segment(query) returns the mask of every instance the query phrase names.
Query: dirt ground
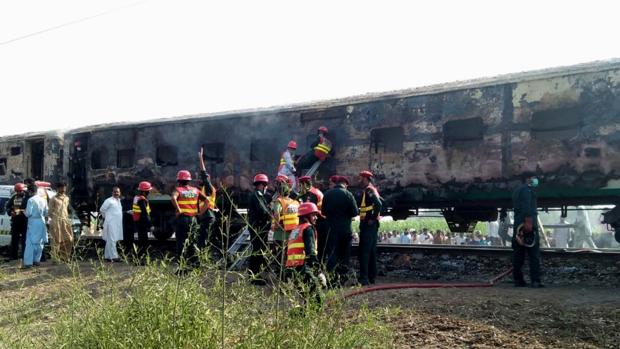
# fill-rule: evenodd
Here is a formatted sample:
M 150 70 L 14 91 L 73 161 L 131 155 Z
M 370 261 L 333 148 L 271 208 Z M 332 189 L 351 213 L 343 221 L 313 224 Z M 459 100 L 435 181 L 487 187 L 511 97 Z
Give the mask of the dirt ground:
M 620 348 L 620 292 L 617 288 L 584 285 L 555 285 L 543 289 L 515 288 L 506 280 L 491 288 L 469 289 L 411 289 L 384 291 L 355 296 L 346 301 L 352 312 L 365 305 L 382 312 L 382 318 L 394 328 L 396 340 L 385 347 L 408 348 L 417 347 L 434 348 Z M 25 271 L 18 269 L 16 264 L 0 263 L 0 331 L 9 331 L 13 323 L 28 321 L 43 331 L 54 319 L 55 310 L 64 306 L 63 290 L 72 279 L 72 271 L 65 266 L 45 262 L 41 267 Z M 80 262 L 80 275 L 96 284 L 96 263 Z M 115 263 L 111 266 L 121 275 L 129 275 L 135 267 L 122 263 Z M 36 309 L 24 305 L 33 300 L 37 305 Z M 384 284 L 388 280 L 378 280 Z

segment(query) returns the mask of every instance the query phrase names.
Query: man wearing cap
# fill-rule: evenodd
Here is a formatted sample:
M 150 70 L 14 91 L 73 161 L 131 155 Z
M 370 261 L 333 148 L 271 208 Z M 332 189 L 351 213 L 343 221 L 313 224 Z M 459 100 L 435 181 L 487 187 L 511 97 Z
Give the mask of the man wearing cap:
M 21 251 L 22 257 L 24 251 L 27 226 L 27 218 L 24 213 L 26 208 L 28 199 L 29 197 L 26 191 L 26 185 L 22 183 L 17 183 L 14 187 L 15 194 L 8 200 L 5 207 L 6 211 L 11 217 L 11 240 L 8 260 L 17 260 L 19 256 L 18 252 Z
M 360 223 L 359 227 L 360 231 L 359 254 L 360 271 L 359 282 L 363 285 L 374 284 L 377 271 L 376 265 L 377 261 L 377 254 L 376 249 L 380 214 L 382 206 L 381 198 L 377 190 L 372 183 L 373 175 L 370 171 L 363 171 L 359 173 L 361 186 L 365 189 L 362 196 L 360 207 Z
M 296 281 L 301 282 L 308 286 L 301 289 L 309 292 L 303 296 L 307 300 L 312 294 L 318 303 L 322 303 L 324 297 L 321 288 L 321 283 L 326 284 L 325 276 L 319 270 L 319 263 L 317 253 L 317 233 L 315 227 L 317 218 L 320 213 L 316 205 L 310 202 L 304 202 L 299 207 L 299 224 L 293 230 L 288 237 L 287 248 L 286 269 L 291 272 Z
M 351 225 L 352 219 L 359 214 L 358 207 L 354 197 L 347 189 L 349 182 L 345 176 L 333 176 L 329 179 L 336 182 L 334 187 L 326 192 L 323 199 L 322 214 L 326 217 L 328 229 L 325 258 L 327 258 L 327 267 L 329 272 L 336 272 L 338 277 L 337 282 L 344 285 L 345 279 L 349 272 L 350 255 L 351 251 L 352 233 Z
M 283 257 L 283 251 L 285 247 L 284 243 L 287 239 L 291 231 L 298 225 L 299 221 L 297 213 L 299 205 L 299 202 L 289 197 L 292 183 L 291 179 L 281 175 L 276 176 L 276 189 L 278 196 L 271 202 L 272 218 L 272 229 L 274 233 L 273 237 L 277 247 L 276 254 L 277 262 L 280 263 Z
M 139 183 L 137 195 L 134 196 L 132 207 L 132 213 L 135 230 L 138 234 L 138 254 L 141 255 L 146 252 L 148 241 L 148 233 L 152 228 L 151 219 L 150 215 L 151 211 L 148 199 L 149 192 L 152 190 L 151 182 L 143 181 Z
M 297 162 L 297 170 L 300 171 L 304 169 L 310 168 L 315 162 L 320 161 L 325 161 L 327 157 L 333 154 L 333 145 L 331 141 L 327 137 L 328 129 L 324 126 L 320 126 L 317 131 L 317 137 L 315 141 L 310 145 L 311 150 L 302 156 Z
M 514 212 L 514 224 L 512 241 L 513 257 L 513 274 L 514 282 L 516 287 L 522 287 L 526 286 L 522 271 L 526 252 L 529 258 L 531 286 L 537 288 L 543 287 L 540 278 L 540 250 L 539 233 L 537 224 L 538 220 L 537 211 L 537 198 L 535 189 L 538 185 L 538 179 L 535 173 L 531 172 L 525 172 L 522 176 L 522 184 L 514 190 L 512 197 Z
M 172 194 L 172 204 L 176 211 L 176 222 L 175 226 L 176 246 L 176 253 L 180 266 L 179 270 L 183 271 L 185 262 L 196 264 L 194 256 L 194 246 L 192 246 L 195 237 L 190 237 L 192 226 L 197 223 L 195 219 L 199 211 L 199 201 L 206 202 L 208 198 L 198 189 L 188 184 L 192 180 L 190 171 L 184 170 L 180 170 L 177 174 L 177 186 Z
M 287 149 L 282 153 L 279 163 L 278 171 L 277 172 L 278 176 L 285 176 L 290 179 L 292 183 L 290 189 L 295 191 L 296 187 L 296 181 L 295 177 L 296 169 L 294 164 L 294 160 L 295 154 L 297 148 L 297 144 L 294 140 L 290 140 L 287 145 Z
M 261 267 L 265 266 L 265 255 L 268 251 L 267 242 L 271 219 L 271 213 L 269 207 L 269 200 L 266 195 L 266 189 L 269 181 L 267 175 L 263 174 L 257 174 L 254 178 L 253 183 L 255 190 L 250 194 L 248 210 L 248 219 L 252 248 L 252 254 L 249 259 L 249 270 L 254 278 L 250 281 L 254 284 L 259 285 L 265 285 L 265 281 L 256 277 L 261 271 Z
M 318 206 L 319 211 L 322 209 L 323 193 L 317 188 L 313 186 L 311 176 L 303 176 L 299 178 L 300 194 L 299 198 L 300 202 L 311 202 Z M 319 261 L 323 262 L 323 258 L 325 250 L 326 240 L 326 233 L 327 229 L 326 222 L 323 216 L 318 216 L 315 226 L 316 227 L 318 240 L 317 241 Z

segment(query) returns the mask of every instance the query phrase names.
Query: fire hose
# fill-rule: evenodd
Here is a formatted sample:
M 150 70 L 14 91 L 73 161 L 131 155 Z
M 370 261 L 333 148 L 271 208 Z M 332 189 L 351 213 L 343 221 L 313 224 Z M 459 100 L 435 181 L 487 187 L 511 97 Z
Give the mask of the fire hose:
M 492 287 L 500 280 L 512 272 L 513 268 L 509 268 L 509 269 L 493 277 L 486 282 L 470 283 L 404 283 L 386 284 L 362 288 L 348 293 L 343 296 L 342 299 L 350 298 L 359 295 L 373 292 L 398 289 L 419 288 L 481 288 Z

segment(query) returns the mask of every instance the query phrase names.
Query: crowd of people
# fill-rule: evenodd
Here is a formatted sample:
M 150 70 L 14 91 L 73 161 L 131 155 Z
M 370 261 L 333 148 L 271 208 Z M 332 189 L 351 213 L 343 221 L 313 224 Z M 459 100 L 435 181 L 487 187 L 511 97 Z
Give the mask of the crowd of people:
M 501 246 L 501 242 L 493 241 L 487 236 L 477 229 L 472 233 L 453 233 L 439 229 L 432 231 L 431 229 L 423 228 L 419 231 L 413 228 L 400 231 L 393 230 L 379 232 L 378 244 L 403 244 L 407 245 L 412 244 L 431 245 L 454 245 L 487 246 Z

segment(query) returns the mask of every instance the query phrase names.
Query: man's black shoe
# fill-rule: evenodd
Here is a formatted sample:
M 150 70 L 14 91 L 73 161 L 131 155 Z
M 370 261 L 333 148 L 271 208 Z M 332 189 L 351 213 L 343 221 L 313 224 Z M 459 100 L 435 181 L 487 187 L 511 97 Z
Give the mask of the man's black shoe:
M 517 287 L 525 287 L 528 285 L 523 281 L 518 281 L 520 282 L 515 282 L 514 286 Z
M 264 286 L 266 285 L 266 281 L 261 279 L 253 279 L 249 282 L 253 285 L 260 286 Z
M 540 282 L 532 282 L 531 287 L 534 288 L 544 288 L 545 286 Z

